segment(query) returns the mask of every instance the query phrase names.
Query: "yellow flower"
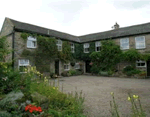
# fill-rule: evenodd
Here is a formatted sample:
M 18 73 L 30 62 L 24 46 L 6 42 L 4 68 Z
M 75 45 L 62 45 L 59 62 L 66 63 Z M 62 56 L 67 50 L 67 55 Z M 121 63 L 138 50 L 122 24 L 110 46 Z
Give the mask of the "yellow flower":
M 111 92 L 111 95 L 114 95 L 114 92 Z
M 55 89 L 55 87 L 52 88 Z
M 132 98 L 128 97 L 128 101 L 132 100 L 130 99 Z
M 136 99 L 138 98 L 138 95 L 133 95 L 133 98 Z

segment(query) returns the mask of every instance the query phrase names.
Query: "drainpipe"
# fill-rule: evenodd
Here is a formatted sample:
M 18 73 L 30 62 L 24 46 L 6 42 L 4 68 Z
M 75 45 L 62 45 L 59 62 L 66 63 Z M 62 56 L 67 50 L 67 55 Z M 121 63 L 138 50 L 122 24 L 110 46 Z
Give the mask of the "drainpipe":
M 15 26 L 13 27 L 12 40 L 12 51 L 13 49 L 12 54 L 12 67 L 14 70 L 14 45 L 15 33 Z

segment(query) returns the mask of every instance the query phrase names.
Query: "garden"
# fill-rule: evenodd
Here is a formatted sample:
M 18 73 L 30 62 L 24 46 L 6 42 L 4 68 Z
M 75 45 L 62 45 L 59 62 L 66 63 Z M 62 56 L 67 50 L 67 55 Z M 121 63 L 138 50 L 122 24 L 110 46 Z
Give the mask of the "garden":
M 76 92 L 71 94 L 69 93 L 67 94 L 63 92 L 63 84 L 61 88 L 60 86 L 59 88 L 59 81 L 58 79 L 58 84 L 56 88 L 55 83 L 56 82 L 52 82 L 49 77 L 44 76 L 35 66 L 28 66 L 25 70 L 24 68 L 25 72 L 21 74 L 19 70 L 15 69 L 12 68 L 12 62 L 6 62 L 5 59 L 7 55 L 11 52 L 8 48 L 7 42 L 5 37 L 1 37 L 3 38 L 0 38 L 0 70 L 0 117 L 86 117 L 86 116 L 83 112 L 84 108 L 83 104 L 86 98 L 83 96 L 82 91 L 80 93 Z M 92 60 L 94 66 L 99 65 L 100 70 L 103 71 L 107 71 L 109 67 L 110 73 L 111 73 L 114 65 L 119 61 L 117 59 L 113 60 L 109 60 L 109 57 L 105 60 L 103 59 L 99 59 L 103 54 L 97 54 L 93 52 L 91 56 Z M 141 105 L 139 96 L 135 95 L 132 96 L 129 94 L 128 100 L 131 101 L 133 113 L 132 117 L 146 117 Z M 111 94 L 113 98 L 113 102 L 110 102 L 112 116 L 117 117 L 119 117 L 119 114 L 117 110 L 117 105 L 115 101 L 113 91 Z M 65 74 L 73 75 L 78 74 L 82 74 L 82 71 L 79 70 L 77 74 L 76 71 L 72 70 Z M 106 62 L 108 62 L 109 64 L 103 65 L 98 64 L 100 60 Z M 139 102 L 139 108 L 137 108 L 137 106 L 134 102 L 137 101 Z M 111 56 L 110 54 L 106 55 L 112 57 Z M 120 56 L 116 56 L 116 58 L 121 56 L 119 55 Z M 115 64 L 110 64 L 111 62 Z M 116 45 L 115 48 L 117 48 Z M 120 50 L 117 51 L 120 52 Z M 94 69 L 93 67 L 91 68 Z M 136 73 L 138 72 L 137 70 Z M 103 49 L 102 52 L 103 53 Z

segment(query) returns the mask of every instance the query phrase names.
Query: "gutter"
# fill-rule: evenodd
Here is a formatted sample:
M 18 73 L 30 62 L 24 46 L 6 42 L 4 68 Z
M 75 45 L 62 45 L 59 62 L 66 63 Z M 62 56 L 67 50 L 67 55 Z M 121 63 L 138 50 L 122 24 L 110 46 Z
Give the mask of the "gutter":
M 15 26 L 13 27 L 12 38 L 12 67 L 14 70 L 14 45 L 15 33 Z

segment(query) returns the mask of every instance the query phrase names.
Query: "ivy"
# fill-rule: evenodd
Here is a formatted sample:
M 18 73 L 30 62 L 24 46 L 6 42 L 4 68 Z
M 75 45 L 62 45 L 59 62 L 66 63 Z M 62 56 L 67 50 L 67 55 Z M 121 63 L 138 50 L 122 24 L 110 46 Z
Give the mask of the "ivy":
M 62 61 L 66 63 L 72 60 L 74 58 L 72 56 L 70 43 L 68 41 L 64 41 L 62 45 L 62 51 L 58 52 L 58 56 L 60 59 Z
M 9 48 L 9 44 L 6 37 L 4 36 L 5 37 L 0 37 L 0 61 L 1 61 L 5 62 L 6 60 L 6 56 L 12 52 L 11 48 L 10 50 Z
M 121 61 L 122 51 L 121 51 L 119 46 L 115 44 L 112 40 L 104 40 L 106 41 L 101 41 L 101 51 L 99 52 L 93 52 L 90 54 L 90 58 L 93 60 L 91 61 L 95 64 L 91 67 L 95 67 L 93 68 L 94 70 L 96 66 L 97 68 L 98 69 L 104 71 L 106 71 L 113 70 L 116 64 Z
M 28 58 L 33 61 L 34 61 L 35 65 L 37 66 L 37 70 L 42 71 L 40 72 L 45 71 L 49 71 L 50 68 L 49 65 L 51 61 L 52 60 L 56 58 L 59 58 L 61 61 L 66 63 L 67 62 L 71 61 L 73 58 L 71 51 L 70 43 L 67 41 L 63 41 L 62 48 L 63 48 L 62 51 L 58 51 L 56 43 L 56 38 L 52 37 L 47 37 L 35 34 L 22 33 L 21 36 L 24 40 L 27 40 L 27 37 L 30 36 L 36 37 L 37 41 L 37 49 L 36 47 L 35 51 L 32 51 L 28 49 L 26 49 L 23 51 L 21 56 L 24 57 Z
M 134 62 L 142 57 L 141 56 L 140 52 L 138 52 L 138 50 L 132 48 L 128 50 L 123 53 L 123 55 L 124 59 L 122 60 L 130 62 Z

